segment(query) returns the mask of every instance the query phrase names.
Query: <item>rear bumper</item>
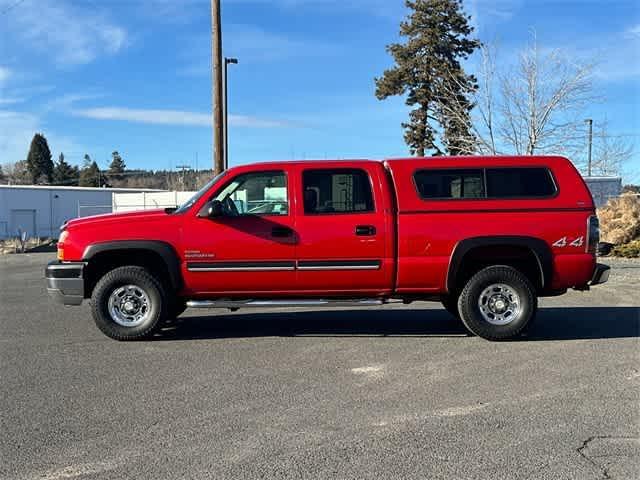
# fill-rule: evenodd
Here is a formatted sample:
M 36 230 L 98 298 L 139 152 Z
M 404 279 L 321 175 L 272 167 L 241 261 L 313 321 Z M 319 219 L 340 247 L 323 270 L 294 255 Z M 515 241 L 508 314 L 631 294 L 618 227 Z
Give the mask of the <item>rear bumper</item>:
M 66 305 L 80 305 L 84 298 L 84 278 L 83 276 L 85 264 L 81 262 L 65 262 L 53 261 L 46 266 L 45 273 L 45 277 L 47 284 L 47 290 L 50 297 L 58 303 Z
M 589 284 L 591 286 L 601 284 L 607 282 L 609 277 L 610 271 L 610 267 L 603 264 L 597 263 L 591 280 Z

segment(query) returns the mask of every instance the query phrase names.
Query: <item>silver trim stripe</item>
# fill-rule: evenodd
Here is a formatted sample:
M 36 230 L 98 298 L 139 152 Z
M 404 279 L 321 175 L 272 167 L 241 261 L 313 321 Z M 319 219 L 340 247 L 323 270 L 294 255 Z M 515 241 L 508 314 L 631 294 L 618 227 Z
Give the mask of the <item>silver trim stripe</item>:
M 377 260 L 345 260 L 344 262 L 333 260 L 329 261 L 298 261 L 297 263 L 285 261 L 245 262 L 221 262 L 217 264 L 214 262 L 191 262 L 187 263 L 187 270 L 193 272 L 233 272 L 242 271 L 246 272 L 253 271 L 292 271 L 296 270 L 307 271 L 352 270 L 377 270 L 381 268 L 381 262 Z
M 245 271 L 292 271 L 296 270 L 294 266 L 288 267 L 262 267 L 256 266 L 254 267 L 188 267 L 188 271 L 199 272 L 222 272 Z
M 344 265 L 322 266 L 298 266 L 297 269 L 303 271 L 326 270 L 378 270 L 380 267 L 379 263 L 375 265 Z
M 348 306 L 371 306 L 380 305 L 387 303 L 386 299 L 370 298 L 372 299 L 295 299 L 273 300 L 262 300 L 258 299 L 238 300 L 227 299 L 215 300 L 191 300 L 187 301 L 187 306 L 193 308 L 271 308 L 294 307 L 325 307 Z

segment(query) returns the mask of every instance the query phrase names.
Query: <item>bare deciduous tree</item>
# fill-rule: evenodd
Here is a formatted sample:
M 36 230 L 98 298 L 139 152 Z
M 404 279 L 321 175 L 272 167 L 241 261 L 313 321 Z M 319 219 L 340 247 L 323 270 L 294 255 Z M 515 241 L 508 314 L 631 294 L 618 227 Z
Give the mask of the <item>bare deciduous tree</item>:
M 571 59 L 560 50 L 540 50 L 534 33 L 532 41 L 519 55 L 516 65 L 499 72 L 496 67 L 496 48 L 490 44 L 482 45 L 480 60 L 477 70 L 478 90 L 472 94 L 473 105 L 471 134 L 460 141 L 467 154 L 508 154 L 531 155 L 538 153 L 562 153 L 570 155 L 583 148 L 580 133 L 584 116 L 582 112 L 589 103 L 595 100 L 591 83 L 593 64 L 581 63 Z M 450 110 L 446 113 L 453 116 L 459 110 L 453 101 L 449 100 Z M 444 80 L 445 85 L 455 83 L 455 77 L 451 75 Z M 447 88 L 444 94 L 453 96 L 454 88 Z
M 19 185 L 23 184 L 26 185 L 31 184 L 31 179 L 29 173 L 27 169 L 26 160 L 22 160 L 14 163 L 8 163 L 4 165 L 4 174 L 6 182 L 10 184 Z
M 534 34 L 532 42 L 520 55 L 518 64 L 514 70 L 500 79 L 501 99 L 500 111 L 501 115 L 499 130 L 502 143 L 510 147 L 518 154 L 532 155 L 536 153 L 567 153 L 575 151 L 577 134 L 582 124 L 582 112 L 587 105 L 594 100 L 591 80 L 593 65 L 588 63 L 581 63 L 571 60 L 559 49 L 540 51 Z
M 594 149 L 593 153 L 592 170 L 592 175 L 609 176 L 615 176 L 620 175 L 623 164 L 629 161 L 632 157 L 634 153 L 633 145 L 622 137 L 616 136 L 610 136 L 608 129 L 608 122 L 605 120 L 598 125 L 595 133 L 593 143 Z
M 496 120 L 495 111 L 497 107 L 495 94 L 496 84 L 495 47 L 489 44 L 482 44 L 480 48 L 480 61 L 477 74 L 478 88 L 469 95 L 473 108 L 471 112 L 471 127 L 468 135 L 458 140 L 461 152 L 467 155 L 479 154 L 494 155 L 501 153 L 497 147 Z M 460 117 L 458 121 L 463 121 L 469 115 L 466 109 L 467 103 L 461 104 L 456 101 L 458 88 L 456 76 L 452 73 L 447 73 L 442 80 L 442 91 L 444 96 L 442 99 L 443 111 L 450 118 Z

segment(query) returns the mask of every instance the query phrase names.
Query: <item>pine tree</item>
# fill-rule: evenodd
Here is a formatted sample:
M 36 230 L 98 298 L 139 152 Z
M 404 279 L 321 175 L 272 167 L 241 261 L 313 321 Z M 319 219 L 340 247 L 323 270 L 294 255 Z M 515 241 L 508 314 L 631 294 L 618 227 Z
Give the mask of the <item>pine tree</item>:
M 112 153 L 112 161 L 109 167 L 108 171 L 110 179 L 121 180 L 125 176 L 121 175 L 125 172 L 126 166 L 124 161 L 117 150 Z
M 27 168 L 33 184 L 42 183 L 51 183 L 52 179 L 54 165 L 52 160 L 52 156 L 46 138 L 41 133 L 36 133 L 32 140 L 27 158 Z
M 437 155 L 442 154 L 441 145 L 451 154 L 459 154 L 458 138 L 470 136 L 470 111 L 473 106 L 467 96 L 477 88 L 475 78 L 465 73 L 460 63 L 475 51 L 481 44 L 476 40 L 469 38 L 474 29 L 469 24 L 469 17 L 464 14 L 462 0 L 406 0 L 405 4 L 410 11 L 407 19 L 400 24 L 400 35 L 406 38 L 406 42 L 388 45 L 387 50 L 394 58 L 396 65 L 383 73 L 382 77 L 375 79 L 377 98 L 381 100 L 396 95 L 406 95 L 406 104 L 414 109 L 409 113 L 409 122 L 401 124 L 405 130 L 404 138 L 412 153 L 422 157 L 428 150 Z M 456 115 L 449 114 L 453 105 L 456 109 Z
M 58 160 L 54 166 L 53 177 L 53 184 L 72 186 L 78 185 L 79 175 L 79 171 L 77 167 L 71 165 L 65 161 L 64 153 L 60 153 Z
M 96 162 L 91 160 L 90 156 L 85 153 L 83 166 L 79 174 L 79 185 L 86 187 L 100 187 L 101 179 L 100 171 L 98 166 Z
M 1 164 L 0 167 L 0 182 L 4 182 L 6 177 L 5 176 L 2 166 Z

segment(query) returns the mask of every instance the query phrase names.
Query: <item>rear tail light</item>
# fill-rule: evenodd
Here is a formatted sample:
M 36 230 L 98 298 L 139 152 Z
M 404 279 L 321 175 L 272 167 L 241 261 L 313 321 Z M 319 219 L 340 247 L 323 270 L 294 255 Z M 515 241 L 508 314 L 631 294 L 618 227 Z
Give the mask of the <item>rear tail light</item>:
M 599 225 L 599 221 L 596 215 L 592 215 L 588 218 L 587 227 L 587 241 L 586 243 L 587 253 L 595 253 L 600 239 Z

